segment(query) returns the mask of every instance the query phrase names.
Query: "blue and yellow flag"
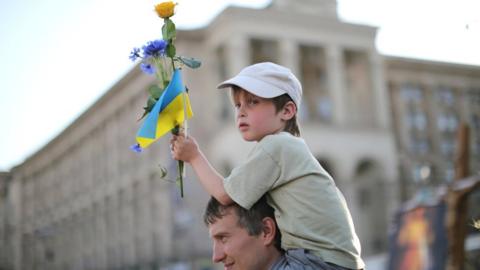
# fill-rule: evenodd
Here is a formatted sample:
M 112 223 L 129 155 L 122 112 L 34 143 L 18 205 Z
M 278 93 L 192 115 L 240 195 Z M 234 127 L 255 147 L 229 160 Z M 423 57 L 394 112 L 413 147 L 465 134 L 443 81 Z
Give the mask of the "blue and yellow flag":
M 182 80 L 181 70 L 177 69 L 176 68 L 170 82 L 148 115 L 137 133 L 136 140 L 141 148 L 145 148 L 174 128 L 175 126 L 184 123 L 185 117 L 190 118 L 193 116 L 189 98 Z

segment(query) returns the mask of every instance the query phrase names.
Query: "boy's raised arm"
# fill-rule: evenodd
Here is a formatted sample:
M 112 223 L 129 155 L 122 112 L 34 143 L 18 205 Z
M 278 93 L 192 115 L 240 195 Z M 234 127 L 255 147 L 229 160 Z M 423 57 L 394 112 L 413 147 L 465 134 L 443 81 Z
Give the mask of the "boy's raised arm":
M 213 168 L 199 148 L 197 143 L 194 138 L 190 136 L 186 138 L 181 134 L 173 137 L 171 141 L 172 149 L 172 157 L 176 160 L 182 160 L 185 162 L 190 163 L 201 183 L 208 193 L 217 199 L 222 205 L 230 205 L 233 201 L 224 189 L 223 180 L 224 178 Z

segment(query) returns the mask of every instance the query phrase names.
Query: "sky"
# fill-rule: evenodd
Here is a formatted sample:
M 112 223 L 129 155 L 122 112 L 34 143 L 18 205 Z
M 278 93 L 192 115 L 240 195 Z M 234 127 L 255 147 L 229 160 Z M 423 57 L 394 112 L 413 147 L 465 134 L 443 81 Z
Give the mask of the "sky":
M 161 1 L 145 0 L 1 0 L 0 6 L 0 171 L 9 170 L 39 150 L 67 127 L 135 65 L 128 58 L 131 48 L 143 45 L 146 41 L 160 37 L 162 22 L 153 11 L 153 5 Z M 338 14 L 341 21 L 378 27 L 376 46 L 381 54 L 480 66 L 480 0 L 338 0 Z M 177 0 L 176 14 L 173 19 L 179 29 L 195 29 L 206 25 L 229 4 L 261 9 L 269 4 L 271 0 Z

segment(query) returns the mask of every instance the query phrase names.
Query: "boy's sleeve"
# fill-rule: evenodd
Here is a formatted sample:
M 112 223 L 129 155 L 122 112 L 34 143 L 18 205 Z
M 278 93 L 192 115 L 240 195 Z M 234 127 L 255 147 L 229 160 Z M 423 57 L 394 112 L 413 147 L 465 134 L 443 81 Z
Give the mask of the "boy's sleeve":
M 227 193 L 232 199 L 234 201 L 245 209 L 249 209 L 256 202 L 267 192 L 275 187 L 280 175 L 280 167 L 270 154 L 258 145 L 257 145 L 249 157 L 246 162 L 232 170 L 231 174 L 224 180 L 224 187 Z

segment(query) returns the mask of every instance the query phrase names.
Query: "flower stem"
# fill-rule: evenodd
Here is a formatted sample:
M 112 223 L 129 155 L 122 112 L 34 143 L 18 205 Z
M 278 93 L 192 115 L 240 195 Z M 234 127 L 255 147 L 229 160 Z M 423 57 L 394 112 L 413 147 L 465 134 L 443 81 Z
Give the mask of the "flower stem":
M 184 163 L 181 159 L 180 161 L 179 159 L 177 168 L 178 168 L 178 179 L 180 187 L 180 194 L 183 199 L 184 194 L 183 185 L 183 177 Z M 171 133 L 175 135 L 179 135 L 180 129 L 180 125 L 176 125 L 172 130 Z
M 178 161 L 178 173 L 179 177 L 180 193 L 182 199 L 184 196 L 183 179 L 184 162 L 182 161 Z
M 157 71 L 156 73 L 156 77 L 158 78 L 160 82 L 159 87 L 164 88 L 164 83 L 165 85 L 166 78 L 163 66 L 159 59 L 155 58 L 153 60 Z

